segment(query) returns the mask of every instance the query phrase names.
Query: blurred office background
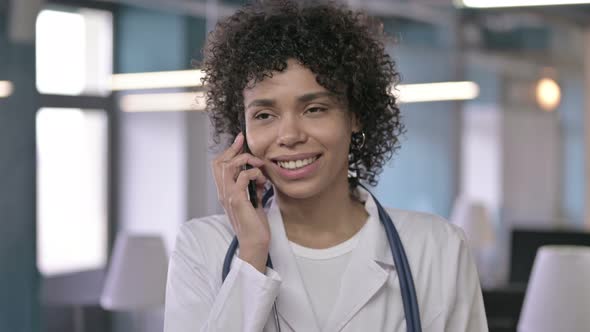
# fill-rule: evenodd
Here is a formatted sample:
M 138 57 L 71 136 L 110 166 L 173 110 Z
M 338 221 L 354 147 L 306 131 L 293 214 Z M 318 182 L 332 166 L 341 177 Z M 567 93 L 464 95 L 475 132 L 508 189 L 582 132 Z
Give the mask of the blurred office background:
M 209 150 L 210 123 L 202 110 L 198 66 L 205 37 L 219 19 L 232 14 L 244 0 L 0 0 L 0 331 L 162 331 L 166 255 L 172 250 L 179 225 L 191 218 L 222 212 L 208 165 L 215 152 Z M 515 331 L 537 248 L 545 244 L 590 245 L 590 168 L 588 164 L 590 112 L 590 4 L 489 8 L 471 8 L 465 5 L 487 2 L 440 0 L 349 0 L 344 2 L 382 19 L 385 29 L 395 40 L 387 46 L 403 76 L 399 91 L 407 132 L 400 151 L 383 171 L 374 192 L 386 206 L 437 213 L 464 227 L 479 267 L 491 331 Z

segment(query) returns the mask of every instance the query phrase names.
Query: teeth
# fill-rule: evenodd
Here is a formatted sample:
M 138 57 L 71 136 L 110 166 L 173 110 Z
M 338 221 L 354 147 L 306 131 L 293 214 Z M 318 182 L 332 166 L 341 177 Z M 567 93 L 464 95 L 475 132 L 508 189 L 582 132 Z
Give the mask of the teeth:
M 310 164 L 315 161 L 318 157 L 311 157 L 313 158 L 302 159 L 304 160 L 288 161 L 279 161 L 277 162 L 280 167 L 287 169 L 297 169 L 305 166 Z

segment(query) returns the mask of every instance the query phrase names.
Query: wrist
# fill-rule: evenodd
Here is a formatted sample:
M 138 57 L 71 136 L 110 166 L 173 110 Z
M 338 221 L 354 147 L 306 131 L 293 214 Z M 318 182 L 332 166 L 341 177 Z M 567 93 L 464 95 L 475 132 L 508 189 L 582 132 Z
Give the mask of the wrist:
M 239 258 L 248 263 L 262 273 L 266 273 L 266 264 L 268 256 L 268 249 L 264 250 L 265 249 L 253 248 L 244 248 L 240 247 Z

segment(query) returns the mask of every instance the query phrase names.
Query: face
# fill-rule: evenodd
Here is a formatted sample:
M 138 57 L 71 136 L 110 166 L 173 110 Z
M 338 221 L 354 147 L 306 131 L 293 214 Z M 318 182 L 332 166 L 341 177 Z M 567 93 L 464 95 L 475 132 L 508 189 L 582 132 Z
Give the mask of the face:
M 263 171 L 280 194 L 297 199 L 311 198 L 330 188 L 343 188 L 339 184 L 347 185 L 348 165 L 348 154 L 352 132 L 358 131 L 359 127 L 352 113 L 348 112 L 347 107 L 326 89 L 317 83 L 315 74 L 294 60 L 289 60 L 285 71 L 273 73 L 272 77 L 256 83 L 253 87 L 246 88 L 243 93 L 246 116 L 246 138 L 252 153 L 266 162 Z

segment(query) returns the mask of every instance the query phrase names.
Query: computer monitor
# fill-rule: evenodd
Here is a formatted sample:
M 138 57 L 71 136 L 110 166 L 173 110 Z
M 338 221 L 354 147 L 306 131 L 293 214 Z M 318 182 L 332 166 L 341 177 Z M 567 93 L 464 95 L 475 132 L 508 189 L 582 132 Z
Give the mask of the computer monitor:
M 569 231 L 532 230 L 514 229 L 511 235 L 511 248 L 510 271 L 509 280 L 511 284 L 527 284 L 538 248 L 545 245 L 577 245 L 590 246 L 590 233 L 587 232 Z

